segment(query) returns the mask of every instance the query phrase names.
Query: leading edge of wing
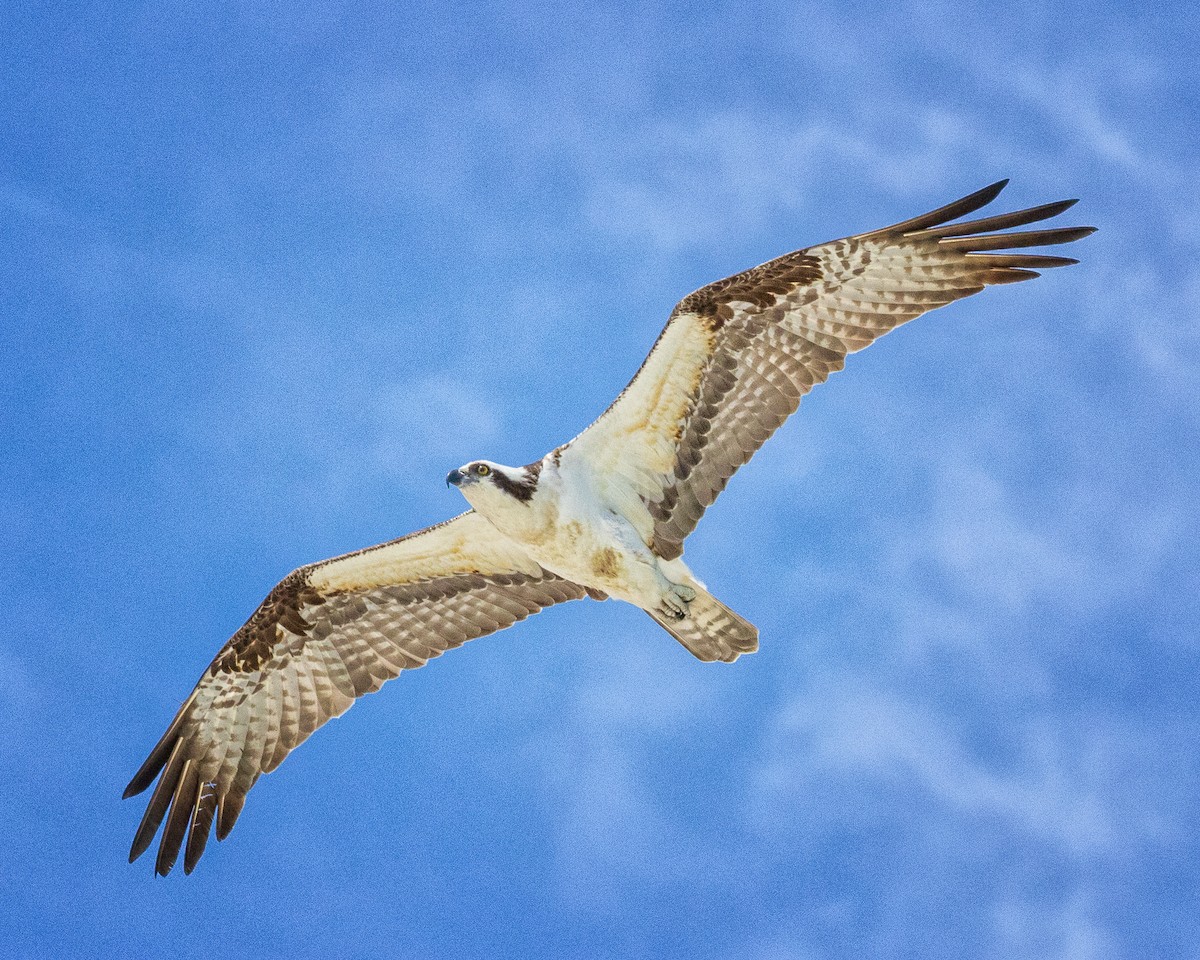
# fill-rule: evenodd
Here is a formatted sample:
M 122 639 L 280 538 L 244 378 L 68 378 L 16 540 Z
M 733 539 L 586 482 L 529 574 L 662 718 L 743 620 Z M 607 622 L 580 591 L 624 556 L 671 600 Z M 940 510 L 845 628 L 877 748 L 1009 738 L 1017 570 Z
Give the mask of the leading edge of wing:
M 299 569 L 281 582 L 214 659 L 126 789 L 125 798 L 142 792 L 159 778 L 130 848 L 131 863 L 146 851 L 166 819 L 155 868 L 161 876 L 170 871 L 186 839 L 184 872 L 190 873 L 203 852 L 213 821 L 220 840 L 229 834 L 258 775 L 272 770 L 319 726 L 406 669 L 412 669 L 462 643 L 506 627 L 552 604 L 585 596 L 583 588 L 549 574 L 471 511 L 451 520 L 392 542 Z

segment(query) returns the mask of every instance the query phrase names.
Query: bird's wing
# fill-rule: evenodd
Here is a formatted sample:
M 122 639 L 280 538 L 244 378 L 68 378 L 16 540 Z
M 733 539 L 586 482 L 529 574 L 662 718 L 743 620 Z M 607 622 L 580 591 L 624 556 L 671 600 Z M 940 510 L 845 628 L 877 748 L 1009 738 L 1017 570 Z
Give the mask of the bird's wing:
M 133 841 L 130 861 L 145 852 L 166 817 L 155 870 L 164 875 L 171 869 L 186 838 L 185 871 L 190 873 L 203 852 L 214 817 L 219 840 L 229 834 L 258 775 L 271 771 L 321 724 L 345 711 L 359 696 L 377 690 L 384 682 L 470 640 L 504 628 L 555 603 L 584 597 L 584 588 L 549 573 L 473 511 L 392 542 L 296 570 L 276 586 L 254 614 L 217 655 L 125 791 L 126 798 L 144 790 L 162 773 Z
M 563 459 L 578 455 L 641 505 L 647 543 L 664 559 L 681 555 L 683 542 L 734 474 L 798 406 L 802 396 L 843 366 L 846 356 L 924 312 L 981 291 L 985 286 L 1034 278 L 1038 269 L 1077 263 L 1071 258 L 1003 252 L 1013 249 L 1071 242 L 1094 231 L 1089 227 L 994 233 L 1056 216 L 1075 202 L 1065 201 L 969 222 L 949 223 L 991 202 L 1008 181 L 1003 181 L 939 209 L 893 226 L 794 252 L 702 288 L 681 300 L 637 375 L 600 418 L 555 454 Z

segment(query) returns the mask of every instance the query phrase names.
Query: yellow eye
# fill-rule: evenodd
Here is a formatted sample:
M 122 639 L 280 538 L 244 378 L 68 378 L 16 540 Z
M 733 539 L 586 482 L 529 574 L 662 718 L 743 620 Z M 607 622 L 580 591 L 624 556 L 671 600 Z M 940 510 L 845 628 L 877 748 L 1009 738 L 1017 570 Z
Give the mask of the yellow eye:
M 485 464 L 478 464 L 475 468 L 476 474 L 480 476 L 487 476 L 490 472 L 490 468 Z

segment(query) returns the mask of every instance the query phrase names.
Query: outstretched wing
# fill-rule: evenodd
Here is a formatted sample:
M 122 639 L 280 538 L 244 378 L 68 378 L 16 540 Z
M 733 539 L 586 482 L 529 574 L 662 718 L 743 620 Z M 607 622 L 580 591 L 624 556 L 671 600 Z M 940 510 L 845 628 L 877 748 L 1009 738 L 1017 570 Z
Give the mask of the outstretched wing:
M 797 408 L 803 395 L 843 366 L 846 356 L 924 312 L 981 291 L 985 286 L 1034 278 L 1038 269 L 1077 263 L 1071 258 L 1001 252 L 1012 249 L 1074 241 L 1094 231 L 1089 227 L 993 233 L 1057 216 L 1076 201 L 1069 200 L 969 222 L 949 223 L 993 201 L 1008 181 L 1003 181 L 932 212 L 893 226 L 791 253 L 700 289 L 681 300 L 639 372 L 614 403 L 596 422 L 557 453 L 561 458 L 582 457 L 615 488 L 611 478 L 619 477 L 631 500 L 640 500 L 644 537 L 657 554 L 670 560 L 682 554 L 683 542 L 735 472 Z
M 348 709 L 357 697 L 377 690 L 384 682 L 470 640 L 504 628 L 555 603 L 584 597 L 584 588 L 549 573 L 473 511 L 389 543 L 296 570 L 275 587 L 255 613 L 217 655 L 125 791 L 125 798 L 142 792 L 162 773 L 131 846 L 130 862 L 147 850 L 165 817 L 166 823 L 156 863 L 157 874 L 169 873 L 186 838 L 185 871 L 190 873 L 203 852 L 214 817 L 219 840 L 229 834 L 258 775 L 271 771 L 319 726 Z

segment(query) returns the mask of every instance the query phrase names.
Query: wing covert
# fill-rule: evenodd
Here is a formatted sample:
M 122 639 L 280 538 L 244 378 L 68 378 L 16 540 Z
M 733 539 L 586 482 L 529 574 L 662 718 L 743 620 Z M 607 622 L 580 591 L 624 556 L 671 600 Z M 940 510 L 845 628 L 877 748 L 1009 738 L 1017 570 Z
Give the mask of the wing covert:
M 125 791 L 126 798 L 143 791 L 159 778 L 131 847 L 130 861 L 143 855 L 165 819 L 155 872 L 169 873 L 186 841 L 184 869 L 189 874 L 200 857 L 215 819 L 218 840 L 229 834 L 258 775 L 270 772 L 317 728 L 390 679 L 472 639 L 503 629 L 549 605 L 585 596 L 584 588 L 549 573 L 473 512 L 395 541 L 296 570 L 278 584 L 246 623 L 219 652 Z
M 680 556 L 685 539 L 734 474 L 797 408 L 803 395 L 843 366 L 847 356 L 922 313 L 980 291 L 987 285 L 1022 281 L 1039 275 L 1035 270 L 1077 263 L 1072 258 L 1004 252 L 1027 247 L 1072 242 L 1094 231 L 1089 227 L 994 233 L 1054 217 L 1076 202 L 1064 201 L 968 222 L 950 223 L 990 203 L 1008 182 L 1002 181 L 937 210 L 890 227 L 797 251 L 699 289 L 679 302 L 642 368 L 609 409 L 558 454 L 586 458 L 602 476 L 620 477 L 644 507 L 648 545 L 667 560 Z

